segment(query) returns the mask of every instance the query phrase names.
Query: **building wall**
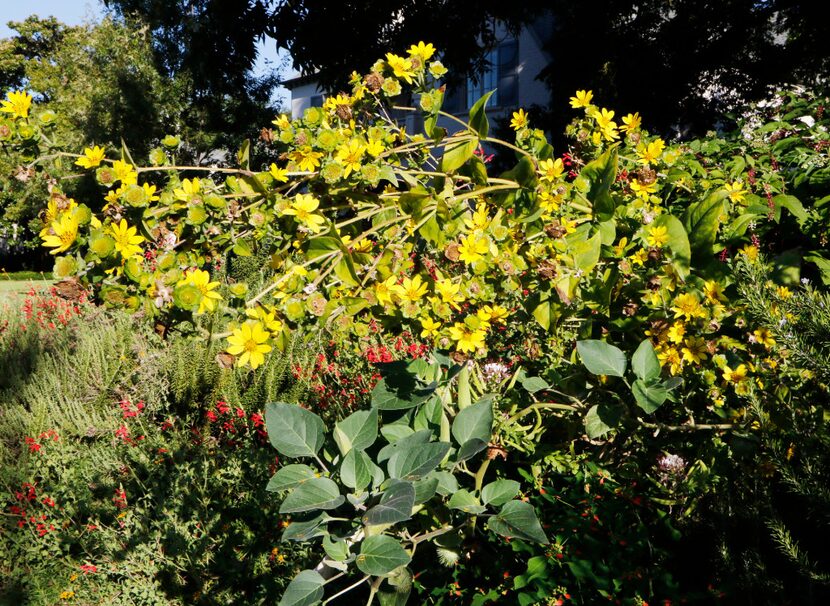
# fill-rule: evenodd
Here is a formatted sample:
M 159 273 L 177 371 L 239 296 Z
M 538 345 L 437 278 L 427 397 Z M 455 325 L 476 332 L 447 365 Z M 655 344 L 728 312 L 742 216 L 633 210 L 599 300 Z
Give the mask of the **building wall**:
M 317 97 L 322 98 L 324 94 L 315 81 L 309 83 L 300 85 L 291 89 L 291 114 L 292 118 L 300 118 L 305 110 L 313 105 L 312 101 Z

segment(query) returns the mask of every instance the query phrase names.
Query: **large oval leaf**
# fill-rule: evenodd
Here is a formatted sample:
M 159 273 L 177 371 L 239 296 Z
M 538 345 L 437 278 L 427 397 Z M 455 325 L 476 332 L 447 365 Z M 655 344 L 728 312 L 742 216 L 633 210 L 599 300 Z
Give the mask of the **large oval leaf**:
M 405 481 L 398 481 L 393 483 L 384 491 L 378 504 L 367 511 L 363 517 L 363 522 L 368 525 L 391 524 L 410 519 L 415 502 L 415 488 L 411 482 Z
M 386 575 L 399 567 L 407 565 L 412 558 L 397 540 L 385 535 L 369 536 L 362 542 L 360 553 L 357 557 L 355 562 L 359 570 L 368 575 L 375 576 Z
M 411 480 L 416 480 L 434 470 L 449 452 L 450 444 L 445 442 L 438 442 L 397 449 L 388 461 L 388 470 L 390 477 Z
M 482 138 L 486 138 L 489 133 L 489 124 L 486 112 L 486 105 L 490 98 L 495 93 L 495 89 L 484 94 L 471 108 L 469 114 L 469 127 L 473 130 Z
M 489 442 L 491 435 L 493 416 L 492 408 L 493 396 L 487 395 L 475 403 L 459 411 L 453 422 L 451 432 L 459 445 L 464 444 L 470 440 L 476 438 L 485 442 Z
M 315 571 L 311 570 L 303 570 L 291 581 L 277 606 L 312 606 L 320 602 L 324 595 L 324 585 L 325 581 L 321 575 Z
M 311 479 L 317 477 L 315 472 L 311 467 L 301 464 L 290 464 L 279 469 L 271 478 L 266 488 L 267 491 L 282 491 L 291 489 Z
M 375 442 L 378 432 L 378 413 L 376 408 L 369 410 L 358 411 L 337 423 L 333 432 L 333 436 L 342 454 L 347 454 L 351 449 L 364 450 Z
M 370 458 L 362 450 L 352 449 L 346 455 L 340 465 L 340 477 L 342 482 L 347 486 L 358 491 L 367 487 L 372 480 L 372 463 Z
M 270 442 L 283 456 L 294 458 L 315 456 L 323 445 L 325 429 L 322 419 L 315 414 L 296 405 L 287 404 L 279 402 L 266 404 L 265 412 L 266 428 Z
M 620 377 L 624 376 L 627 363 L 624 353 L 618 348 L 602 341 L 598 340 L 585 340 L 577 342 L 576 346 L 580 357 L 586 368 L 592 373 L 596 375 L 607 375 Z
M 304 512 L 309 511 L 334 509 L 343 503 L 345 499 L 340 493 L 337 484 L 328 478 L 321 477 L 312 479 L 294 488 L 288 495 L 281 505 L 279 512 L 283 514 Z
M 549 542 L 535 513 L 533 506 L 523 501 L 514 500 L 505 504 L 500 512 L 488 521 L 488 525 L 491 530 L 507 538 L 519 538 L 545 544 Z
M 632 356 L 632 369 L 638 378 L 644 381 L 648 382 L 660 376 L 661 370 L 661 366 L 657 357 L 653 346 L 650 340 L 646 339 L 640 345 Z

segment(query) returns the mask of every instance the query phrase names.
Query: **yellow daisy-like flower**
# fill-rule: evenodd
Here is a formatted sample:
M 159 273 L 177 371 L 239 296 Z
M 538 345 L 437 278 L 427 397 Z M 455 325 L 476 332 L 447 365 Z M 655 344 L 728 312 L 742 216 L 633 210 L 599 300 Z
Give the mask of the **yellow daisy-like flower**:
M 613 120 L 615 113 L 613 110 L 609 110 L 603 107 L 601 110 L 593 112 L 593 117 L 599 128 L 603 131 L 610 129 L 616 129 L 616 124 Z
M 284 183 L 288 181 L 288 177 L 287 170 L 285 169 L 278 168 L 275 163 L 271 163 L 269 168 L 269 172 L 273 179 L 276 181 Z
M 336 157 L 339 162 L 344 166 L 343 178 L 348 177 L 351 172 L 360 170 L 361 165 L 361 161 L 367 148 L 357 139 L 352 139 L 351 141 L 339 147 Z
M 440 279 L 435 282 L 435 293 L 440 296 L 440 301 L 446 303 L 458 311 L 460 305 L 465 299 L 464 295 L 460 292 L 462 286 L 458 283 L 453 283 L 451 279 Z
M 480 329 L 472 329 L 463 323 L 456 322 L 449 330 L 450 336 L 457 343 L 456 348 L 462 353 L 467 352 L 472 353 L 485 346 L 485 342 L 486 332 Z
M 181 186 L 173 191 L 174 195 L 177 200 L 186 202 L 197 196 L 201 193 L 201 182 L 199 178 L 195 178 L 191 179 L 185 179 L 181 182 Z
M 675 298 L 671 309 L 678 318 L 682 316 L 688 321 L 697 318 L 706 318 L 706 312 L 700 303 L 697 296 L 693 293 L 684 293 Z
M 201 292 L 202 296 L 197 313 L 200 314 L 206 311 L 213 311 L 216 307 L 216 302 L 222 300 L 221 295 L 215 291 L 221 284 L 217 281 L 211 282 L 209 272 L 197 269 L 186 274 L 176 285 L 179 286 L 189 284 L 195 287 Z
M 657 351 L 657 356 L 661 366 L 668 366 L 671 374 L 676 375 L 683 369 L 683 360 L 679 351 L 673 347 L 664 347 Z
M 784 299 L 788 299 L 792 297 L 792 291 L 788 287 L 784 286 L 778 286 L 776 289 L 776 293 L 780 298 Z
M 230 354 L 238 357 L 236 362 L 236 366 L 244 366 L 248 363 L 254 370 L 265 362 L 265 354 L 271 351 L 272 347 L 267 344 L 271 334 L 263 326 L 261 322 L 249 320 L 235 330 L 227 339 L 229 346 L 226 351 Z
M 44 230 L 41 234 L 43 238 L 43 246 L 51 248 L 50 254 L 56 254 L 68 250 L 75 241 L 77 237 L 79 224 L 76 214 L 71 212 L 63 212 L 57 220 L 53 221 L 49 230 Z
M 714 304 L 726 301 L 726 297 L 724 295 L 723 286 L 714 280 L 709 280 L 704 283 L 703 289 L 706 300 L 710 303 Z
M 471 216 L 466 216 L 464 219 L 465 226 L 471 231 L 485 231 L 490 222 L 486 204 L 481 203 L 477 205 L 475 210 Z
M 743 202 L 748 191 L 743 188 L 743 184 L 741 181 L 725 182 L 724 188 L 727 192 L 730 200 L 735 203 Z
M 113 170 L 115 177 L 115 182 L 120 180 L 122 185 L 131 185 L 137 183 L 137 173 L 132 165 L 126 162 L 119 160 L 113 161 Z
M 664 226 L 653 226 L 648 229 L 647 242 L 652 247 L 660 248 L 668 242 L 668 229 Z
M 12 117 L 27 118 L 33 100 L 32 96 L 24 91 L 9 91 L 7 94 L 7 100 L 0 101 L 0 112 L 12 114 Z
M 630 113 L 622 118 L 623 126 L 620 128 L 627 133 L 630 133 L 640 127 L 642 121 L 640 116 L 638 112 L 632 114 Z
M 385 149 L 385 145 L 382 139 L 369 139 L 365 149 L 366 153 L 373 157 L 379 156 Z
M 684 345 L 681 351 L 685 361 L 695 364 L 699 364 L 700 362 L 708 357 L 708 351 L 706 341 L 701 337 L 696 337 L 692 336 L 684 340 Z
M 550 159 L 542 160 L 539 164 L 539 171 L 541 174 L 541 180 L 552 182 L 560 178 L 564 172 L 564 164 L 561 158 L 554 159 L 556 160 Z
M 416 275 L 412 278 L 404 278 L 402 284 L 393 286 L 391 290 L 403 301 L 413 303 L 417 303 L 427 292 L 427 286 L 423 281 L 420 275 Z
M 248 318 L 261 322 L 266 329 L 275 337 L 282 329 L 284 325 L 282 321 L 276 316 L 276 310 L 272 307 L 267 308 L 260 306 L 246 309 L 245 313 Z
M 657 162 L 665 149 L 665 143 L 662 139 L 658 138 L 648 144 L 642 142 L 637 146 L 636 151 L 638 158 L 638 162 L 646 165 Z
M 757 261 L 759 252 L 758 248 L 755 245 L 747 244 L 738 251 L 741 254 L 745 256 L 748 261 L 753 262 Z
M 319 206 L 319 200 L 313 196 L 308 194 L 298 194 L 291 203 L 290 207 L 284 210 L 282 214 L 295 216 L 297 221 L 301 223 L 312 232 L 317 232 L 323 229 L 325 224 L 325 219 L 321 215 L 313 213 Z
M 288 115 L 282 114 L 275 118 L 275 119 L 271 122 L 281 130 L 285 130 L 291 127 L 291 121 Z
M 411 56 L 421 58 L 422 63 L 428 61 L 432 57 L 436 50 L 432 44 L 430 43 L 425 44 L 422 40 L 416 45 L 413 44 L 409 49 L 407 53 Z
M 590 106 L 593 95 L 592 91 L 588 90 L 580 90 L 576 91 L 575 96 L 570 98 L 570 104 L 572 108 L 578 108 L 582 107 L 586 108 Z
M 722 369 L 723 378 L 726 382 L 738 384 L 746 381 L 748 372 L 747 366 L 745 364 L 741 364 L 734 370 L 728 366 L 724 366 L 723 371 Z
M 486 238 L 479 237 L 474 234 L 464 237 L 458 249 L 459 255 L 459 259 L 463 261 L 467 264 L 471 264 L 482 259 L 489 249 L 489 244 Z
M 633 179 L 630 183 L 630 187 L 633 193 L 639 198 L 646 200 L 650 197 L 650 195 L 656 192 L 658 187 L 656 181 L 646 184 L 641 184 L 637 179 Z
M 313 151 L 310 146 L 304 146 L 299 149 L 289 153 L 289 159 L 295 163 L 300 171 L 314 172 L 318 166 L 320 166 L 323 153 Z
M 685 324 L 681 321 L 675 321 L 672 326 L 668 330 L 666 335 L 669 340 L 674 343 L 679 344 L 683 342 L 686 331 Z
M 777 343 L 775 339 L 767 328 L 759 328 L 752 332 L 757 343 L 762 344 L 765 348 L 769 349 Z
M 527 127 L 529 122 L 528 117 L 524 110 L 520 108 L 517 112 L 512 112 L 512 118 L 510 124 L 511 128 L 517 131 Z
M 117 252 L 121 254 L 122 258 L 126 260 L 141 252 L 140 244 L 145 241 L 144 237 L 137 234 L 137 228 L 134 226 L 128 226 L 127 221 L 122 218 L 120 223 L 110 225 L 110 232 L 115 242 L 115 248 Z
M 78 158 L 75 162 L 76 165 L 89 169 L 100 165 L 104 158 L 105 154 L 105 149 L 96 145 L 92 148 L 87 147 L 84 151 L 84 155 Z
M 442 324 L 428 317 L 420 319 L 422 328 L 422 332 L 420 334 L 421 338 L 431 338 L 437 336 Z
M 479 310 L 479 314 L 483 314 L 488 322 L 499 323 L 504 323 L 509 314 L 508 310 L 504 307 L 499 305 L 486 305 Z
M 402 78 L 408 83 L 412 84 L 412 78 L 414 75 L 413 65 L 411 60 L 399 56 L 392 53 L 387 53 L 386 56 L 387 63 L 394 73 L 395 77 Z
M 378 301 L 381 305 L 392 304 L 393 300 L 392 296 L 396 293 L 397 284 L 397 280 L 395 276 L 391 276 L 384 281 L 376 283 L 374 287 L 375 295 Z

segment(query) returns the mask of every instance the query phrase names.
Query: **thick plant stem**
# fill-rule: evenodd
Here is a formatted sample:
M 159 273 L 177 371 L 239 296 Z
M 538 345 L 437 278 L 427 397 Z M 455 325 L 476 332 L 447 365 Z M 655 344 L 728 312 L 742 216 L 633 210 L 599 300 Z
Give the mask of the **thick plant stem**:
M 490 463 L 490 459 L 485 459 L 482 463 L 477 472 L 475 478 L 475 490 L 480 491 L 483 485 L 484 479 L 485 476 Z
M 470 373 L 470 368 L 466 363 L 464 367 L 458 374 L 457 391 L 458 408 L 460 410 L 470 406 L 471 402 Z

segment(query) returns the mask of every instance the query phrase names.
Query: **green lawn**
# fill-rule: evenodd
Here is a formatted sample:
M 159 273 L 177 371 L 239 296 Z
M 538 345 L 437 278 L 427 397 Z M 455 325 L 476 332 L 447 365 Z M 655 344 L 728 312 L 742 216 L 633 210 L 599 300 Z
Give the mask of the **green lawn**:
M 33 287 L 39 290 L 43 290 L 54 282 L 51 280 L 6 280 L 0 279 L 0 304 L 11 303 L 16 299 L 21 298 Z

